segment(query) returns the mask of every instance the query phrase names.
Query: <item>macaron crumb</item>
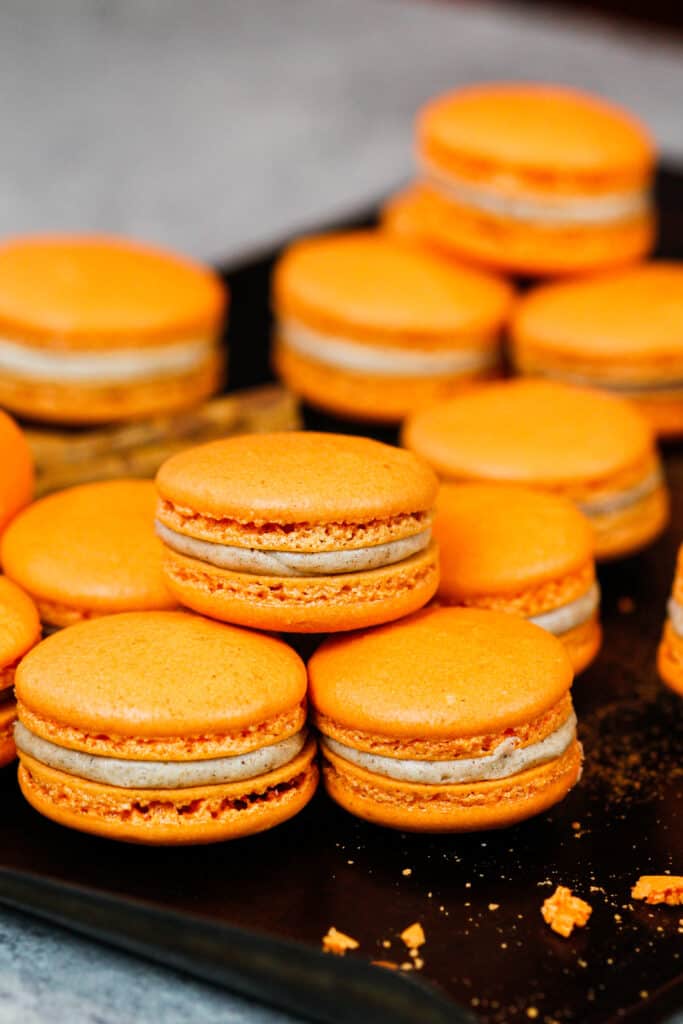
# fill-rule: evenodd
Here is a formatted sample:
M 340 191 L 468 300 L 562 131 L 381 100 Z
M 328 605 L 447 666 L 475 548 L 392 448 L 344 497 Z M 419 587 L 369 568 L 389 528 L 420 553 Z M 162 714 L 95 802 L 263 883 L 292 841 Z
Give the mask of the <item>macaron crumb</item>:
M 496 903 L 489 903 L 488 906 L 489 911 L 494 911 L 498 909 L 500 905 Z
M 648 904 L 653 905 L 663 903 L 670 906 L 683 905 L 683 876 L 661 875 L 643 875 L 638 880 L 630 892 L 634 899 L 642 899 Z
M 552 895 L 545 900 L 541 909 L 541 913 L 545 921 L 553 931 L 566 938 L 572 934 L 574 927 L 584 927 L 592 912 L 592 908 L 588 903 L 573 895 L 571 889 L 561 885 L 556 887 Z
M 359 948 L 359 942 L 352 937 L 338 930 L 332 925 L 322 940 L 322 944 L 323 952 L 343 956 L 349 950 L 354 950 Z
M 410 868 L 406 868 L 402 870 L 402 875 L 406 877 L 408 877 L 412 875 L 412 869 Z
M 426 939 L 424 931 L 422 926 L 419 922 L 415 922 L 406 928 L 400 935 L 400 937 L 412 955 L 412 952 L 417 950 L 425 943 Z
M 534 1006 L 529 1006 L 526 1010 L 526 1016 L 530 1019 L 537 1019 L 539 1015 L 539 1010 Z
M 378 960 L 371 961 L 372 966 L 376 966 L 394 971 L 399 970 L 399 965 L 392 961 Z

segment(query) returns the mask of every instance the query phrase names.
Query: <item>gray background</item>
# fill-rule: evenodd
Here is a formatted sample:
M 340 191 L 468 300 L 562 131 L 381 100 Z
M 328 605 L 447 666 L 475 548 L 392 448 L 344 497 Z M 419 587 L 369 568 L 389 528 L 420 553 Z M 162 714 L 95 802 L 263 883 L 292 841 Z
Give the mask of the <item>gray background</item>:
M 683 48 L 664 39 L 606 25 L 480 3 L 472 7 L 385 0 L 0 0 L 0 235 L 37 230 L 98 230 L 133 234 L 208 258 L 235 258 L 254 247 L 351 210 L 405 180 L 411 172 L 411 124 L 415 108 L 433 93 L 476 79 L 550 78 L 594 89 L 627 105 L 649 122 L 667 156 L 683 160 Z M 164 1024 L 286 1021 L 283 1017 L 7 912 L 0 912 L 0 1023 L 157 1021 Z

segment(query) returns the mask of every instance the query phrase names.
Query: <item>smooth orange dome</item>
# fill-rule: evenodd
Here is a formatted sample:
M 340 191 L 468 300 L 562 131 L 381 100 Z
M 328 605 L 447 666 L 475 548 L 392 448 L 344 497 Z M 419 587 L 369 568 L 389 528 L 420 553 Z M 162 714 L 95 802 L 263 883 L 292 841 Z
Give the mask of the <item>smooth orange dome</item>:
M 0 668 L 10 665 L 25 654 L 39 640 L 41 628 L 37 611 L 31 599 L 17 586 L 5 577 L 0 575 Z

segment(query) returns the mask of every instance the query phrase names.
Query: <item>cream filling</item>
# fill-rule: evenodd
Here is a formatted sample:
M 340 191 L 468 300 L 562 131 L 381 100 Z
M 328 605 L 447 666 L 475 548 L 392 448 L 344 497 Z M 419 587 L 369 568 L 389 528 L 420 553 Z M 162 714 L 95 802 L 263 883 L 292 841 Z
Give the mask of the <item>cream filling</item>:
M 452 784 L 489 781 L 514 775 L 561 756 L 576 738 L 576 717 L 572 711 L 567 720 L 555 731 L 539 742 L 520 748 L 516 737 L 508 737 L 500 743 L 493 753 L 482 757 L 436 761 L 402 759 L 373 754 L 349 747 L 327 736 L 321 738 L 323 749 L 327 748 L 340 757 L 375 774 L 399 781 L 429 785 Z
M 167 761 L 163 762 L 129 760 L 92 754 L 62 747 L 35 734 L 17 721 L 14 731 L 16 745 L 19 751 L 52 768 L 83 779 L 124 788 L 172 789 L 237 782 L 263 775 L 288 763 L 303 749 L 306 739 L 306 730 L 279 742 L 241 755 L 190 762 Z
M 668 616 L 674 631 L 678 635 L 683 637 L 683 608 L 672 596 L 667 604 Z
M 378 545 L 354 549 L 309 553 L 282 551 L 268 551 L 222 544 L 190 537 L 173 530 L 157 520 L 155 524 L 157 535 L 172 550 L 229 571 L 271 576 L 305 577 L 310 576 L 323 576 L 367 571 L 399 562 L 423 550 L 429 545 L 431 537 L 431 527 L 415 535 Z
M 446 376 L 484 370 L 498 365 L 500 358 L 498 346 L 493 342 L 486 346 L 467 344 L 466 340 L 455 342 L 453 348 L 438 351 L 357 343 L 346 338 L 322 333 L 294 321 L 289 320 L 278 323 L 278 336 L 284 345 L 296 352 L 319 363 L 347 371 L 390 377 L 419 377 Z
M 594 583 L 588 591 L 570 603 L 537 615 L 528 617 L 529 621 L 557 636 L 561 636 L 565 633 L 587 622 L 595 613 L 599 605 L 600 593 L 598 585 Z
M 423 170 L 426 183 L 452 201 L 495 215 L 528 222 L 587 225 L 616 223 L 641 216 L 651 209 L 651 197 L 648 189 L 636 189 L 624 192 L 609 193 L 594 197 L 578 196 L 566 196 L 550 197 L 542 194 L 520 196 L 507 194 L 504 185 L 476 185 L 463 179 L 445 173 L 430 164 L 424 164 Z
M 115 383 L 160 376 L 172 376 L 194 370 L 202 363 L 215 346 L 210 339 L 197 339 L 142 348 L 111 349 L 105 352 L 85 352 L 45 350 L 0 338 L 0 373 L 8 373 L 33 380 L 37 380 L 91 384 Z
M 617 493 L 593 499 L 587 502 L 579 503 L 579 507 L 584 514 L 590 518 L 606 515 L 628 508 L 643 500 L 656 491 L 663 483 L 662 467 L 658 466 L 641 481 L 632 487 Z

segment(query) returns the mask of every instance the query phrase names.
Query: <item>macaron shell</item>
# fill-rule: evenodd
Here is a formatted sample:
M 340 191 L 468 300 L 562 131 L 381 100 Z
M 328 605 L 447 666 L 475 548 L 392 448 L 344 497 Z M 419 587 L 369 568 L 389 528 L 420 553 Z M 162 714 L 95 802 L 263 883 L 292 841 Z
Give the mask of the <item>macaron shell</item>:
M 489 274 L 440 260 L 437 256 L 399 244 L 387 235 L 376 230 L 315 237 L 298 241 L 288 249 L 276 268 L 274 283 L 274 304 L 278 316 L 302 321 L 325 332 L 343 331 L 358 339 L 392 344 L 413 343 L 452 345 L 454 338 L 489 334 L 500 329 L 512 303 L 513 291 L 507 283 Z
M 448 166 L 457 161 L 466 161 L 473 167 L 494 167 L 513 171 L 545 173 L 569 179 L 568 185 L 598 189 L 610 183 L 626 184 L 639 181 L 650 173 L 654 160 L 654 146 L 646 128 L 622 109 L 599 98 L 580 91 L 552 85 L 513 83 L 492 83 L 459 90 L 431 101 L 423 110 L 418 121 L 418 145 L 426 156 L 439 165 Z
M 33 458 L 25 436 L 12 418 L 0 409 L 0 462 L 2 466 L 0 477 L 0 534 L 16 513 L 30 502 L 33 494 L 34 482 L 34 473 Z
M 433 530 L 440 548 L 441 568 L 439 596 L 456 604 L 481 595 L 512 594 L 554 580 L 560 585 L 562 577 L 576 574 L 592 561 L 594 541 L 591 525 L 572 503 L 563 497 L 503 484 L 458 484 L 443 483 L 438 495 Z M 564 603 L 558 593 L 557 604 Z
M 9 764 L 16 758 L 16 750 L 14 741 L 13 730 L 16 717 L 16 706 L 13 701 L 6 706 L 0 708 L 0 768 Z
M 4 576 L 0 576 L 0 669 L 10 666 L 25 654 L 40 639 L 41 627 L 36 607 L 30 597 L 11 581 Z
M 77 486 L 51 495 L 35 503 L 16 518 L 3 537 L 1 551 L 5 572 L 33 596 L 38 604 L 62 606 L 65 616 L 71 610 L 73 619 L 123 611 L 176 608 L 176 603 L 166 586 L 161 567 L 163 548 L 153 529 L 156 492 L 152 481 L 124 479 Z M 44 621 L 52 622 L 54 618 L 43 613 Z
M 127 842 L 154 845 L 174 845 L 201 844 L 242 837 L 272 828 L 297 814 L 315 794 L 319 771 L 313 759 L 316 751 L 315 743 L 311 739 L 298 756 L 288 764 L 266 775 L 242 782 L 177 790 L 138 790 L 107 786 L 74 777 L 48 767 L 22 754 L 19 770 L 19 782 L 23 795 L 37 811 L 61 825 L 88 833 Z
M 200 737 L 241 731 L 298 707 L 306 695 L 306 671 L 302 661 L 290 647 L 275 639 L 180 612 L 132 612 L 95 619 L 55 633 L 36 647 L 21 663 L 16 674 L 16 692 L 19 703 L 40 716 L 99 735 L 129 737 Z
M 572 667 L 560 642 L 546 631 L 514 616 L 471 609 L 431 607 L 399 622 L 374 630 L 326 640 L 309 661 L 309 695 L 314 709 L 345 727 L 396 738 L 454 738 L 501 732 L 535 718 L 559 703 L 572 683 Z
M 674 630 L 671 621 L 666 621 L 661 642 L 658 650 L 657 665 L 659 674 L 667 686 L 675 692 L 683 696 L 683 641 Z
M 602 630 L 597 615 L 579 626 L 563 634 L 559 637 L 569 657 L 576 675 L 584 671 L 593 661 L 599 652 L 602 641 Z
M 230 572 L 168 550 L 164 564 L 169 588 L 181 603 L 199 613 L 220 620 L 264 630 L 307 633 L 332 632 L 368 627 L 400 618 L 422 607 L 434 596 L 438 583 L 438 552 L 432 542 L 426 550 L 395 564 L 369 571 L 317 577 L 272 577 Z
M 545 811 L 564 798 L 580 777 L 582 753 L 580 744 L 576 740 L 560 758 L 510 777 L 489 782 L 438 786 L 398 782 L 360 768 L 326 750 L 323 765 L 323 776 L 326 790 L 333 799 L 352 814 L 376 824 L 405 831 L 442 833 L 479 831 L 507 827 Z
M 631 403 L 596 390 L 542 380 L 513 380 L 489 385 L 437 406 L 417 413 L 406 421 L 402 432 L 405 445 L 423 457 L 446 479 L 480 479 L 560 488 L 578 484 L 607 485 L 610 478 L 638 466 L 652 456 L 655 441 L 650 426 Z
M 143 339 L 151 344 L 199 331 L 217 331 L 227 298 L 219 277 L 206 268 L 160 249 L 115 237 L 54 235 L 11 239 L 0 246 L 0 328 L 20 338 L 25 337 L 36 344 L 74 347 L 113 344 L 125 347 L 140 344 Z
M 632 400 L 639 410 L 648 420 L 658 436 L 664 438 L 673 438 L 683 435 L 683 388 L 656 394 L 642 392 L 632 395 Z
M 610 514 L 593 517 L 591 521 L 595 532 L 596 544 L 596 557 L 601 562 L 622 557 L 641 549 L 655 540 L 666 526 L 670 518 L 670 501 L 667 489 L 663 484 L 640 501 L 633 505 Z
M 157 473 L 157 487 L 160 497 L 185 509 L 222 519 L 231 518 L 247 522 L 312 523 L 365 521 L 431 509 L 439 486 L 432 471 L 420 459 L 399 449 L 366 438 L 310 432 L 281 433 L 243 435 L 189 449 L 171 457 Z

